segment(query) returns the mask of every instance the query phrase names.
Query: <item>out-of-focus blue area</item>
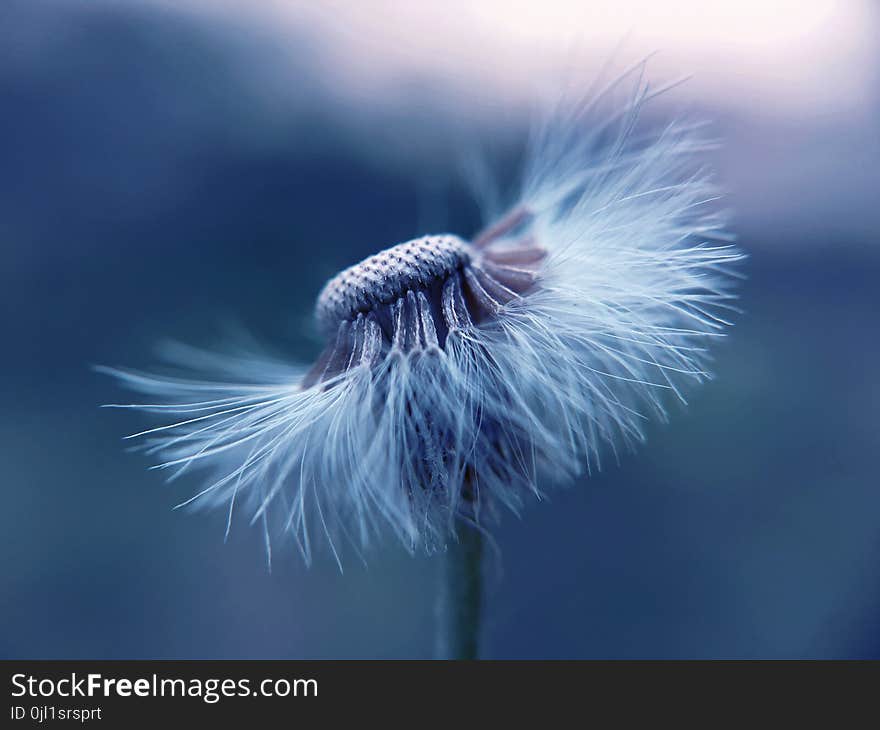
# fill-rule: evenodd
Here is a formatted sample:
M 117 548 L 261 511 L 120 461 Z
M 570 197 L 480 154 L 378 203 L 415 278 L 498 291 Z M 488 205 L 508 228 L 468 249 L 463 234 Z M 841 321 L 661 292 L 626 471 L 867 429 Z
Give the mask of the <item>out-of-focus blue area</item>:
M 274 60 L 268 38 L 249 38 L 168 12 L 7 0 L 0 11 L 0 399 L 1 529 L 0 656 L 7 658 L 203 658 L 428 657 L 431 651 L 437 561 L 387 545 L 362 564 L 350 555 L 343 576 L 328 557 L 307 571 L 292 545 L 276 546 L 271 575 L 265 567 L 260 533 L 241 519 L 223 544 L 224 516 L 171 510 L 197 483 L 166 485 L 140 455 L 126 453 L 119 436 L 143 425 L 134 415 L 97 408 L 121 397 L 113 384 L 88 370 L 91 363 L 150 365 L 152 344 L 164 336 L 205 345 L 222 343 L 230 320 L 292 357 L 310 358 L 320 345 L 306 334 L 313 300 L 325 279 L 360 256 L 438 226 L 467 235 L 478 224 L 441 142 L 461 133 L 456 123 L 419 106 L 431 93 L 412 90 L 415 110 L 383 98 L 367 109 L 345 104 L 325 83 L 304 36 L 283 104 L 258 82 Z M 737 327 L 717 351 L 717 379 L 694 394 L 687 412 L 651 429 L 647 446 L 527 511 L 522 521 L 506 515 L 496 537 L 501 555 L 492 564 L 485 655 L 492 657 L 879 657 L 880 648 L 880 488 L 875 457 L 880 447 L 879 230 L 866 225 L 817 227 L 809 204 L 802 214 L 751 227 L 750 209 L 740 210 L 740 244 L 750 254 Z M 761 151 L 775 144 L 738 134 L 738 147 L 725 153 L 763 176 Z M 877 189 L 845 214 L 876 222 Z M 856 174 L 870 181 L 880 159 L 869 147 Z M 748 167 L 731 188 L 733 202 L 748 200 Z M 826 177 L 813 181 L 833 199 L 845 180 Z M 748 119 L 721 118 L 721 132 L 748 129 Z M 846 121 L 829 137 L 847 142 Z M 510 118 L 497 136 L 511 137 Z

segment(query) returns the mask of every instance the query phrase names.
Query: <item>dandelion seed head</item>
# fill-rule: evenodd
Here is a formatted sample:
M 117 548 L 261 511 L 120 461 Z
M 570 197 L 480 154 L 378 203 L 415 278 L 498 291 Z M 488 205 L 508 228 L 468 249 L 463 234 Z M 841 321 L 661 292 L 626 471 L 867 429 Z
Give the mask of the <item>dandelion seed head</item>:
M 389 248 L 339 273 L 326 284 L 318 297 L 315 313 L 319 328 L 329 340 L 329 345 L 303 382 L 306 387 L 325 381 L 361 364 L 372 367 L 391 352 L 398 354 L 444 349 L 449 333 L 482 322 L 500 312 L 503 306 L 531 288 L 535 282 L 537 265 L 543 257 L 543 251 L 528 240 L 499 252 L 490 246 L 476 247 L 453 234 L 424 236 Z
M 471 247 L 455 235 L 426 236 L 393 246 L 341 272 L 327 283 L 319 296 L 316 307 L 316 317 L 320 329 L 326 333 L 332 333 L 341 321 L 353 319 L 357 314 L 373 312 L 398 300 L 409 291 L 428 290 L 433 283 L 441 282 L 470 262 Z
M 728 329 L 739 251 L 730 244 L 710 173 L 694 161 L 707 146 L 700 125 L 677 122 L 647 133 L 637 125 L 641 109 L 652 96 L 640 64 L 586 99 L 564 95 L 532 135 L 520 187 L 504 214 L 487 209 L 484 229 L 468 239 L 447 233 L 423 236 L 385 249 L 331 278 L 318 295 L 314 316 L 327 344 L 312 365 L 281 364 L 249 353 L 234 358 L 178 348 L 176 360 L 195 377 L 172 378 L 109 370 L 132 389 L 153 397 L 149 402 L 121 406 L 160 414 L 163 424 L 136 435 L 174 478 L 204 465 L 213 475 L 188 503 L 226 507 L 231 525 L 234 512 L 244 511 L 266 534 L 291 536 L 309 561 L 318 541 L 339 559 L 342 542 L 361 550 L 390 528 L 409 550 L 442 548 L 462 519 L 485 530 L 504 509 L 515 512 L 550 485 L 599 469 L 603 458 L 642 442 L 647 419 L 666 419 L 670 402 L 684 401 L 691 386 L 708 377 L 708 346 Z M 610 89 L 630 88 L 626 103 L 600 113 Z M 502 196 L 481 184 L 475 198 L 494 201 Z

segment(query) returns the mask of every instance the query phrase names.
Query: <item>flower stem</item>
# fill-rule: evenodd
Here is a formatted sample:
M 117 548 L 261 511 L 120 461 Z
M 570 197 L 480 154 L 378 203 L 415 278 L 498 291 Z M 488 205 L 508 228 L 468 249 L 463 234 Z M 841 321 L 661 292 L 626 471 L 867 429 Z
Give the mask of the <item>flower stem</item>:
M 458 540 L 449 543 L 441 573 L 438 634 L 436 652 L 439 659 L 470 660 L 478 658 L 482 595 L 482 566 L 483 538 L 479 529 L 460 521 L 457 530 Z

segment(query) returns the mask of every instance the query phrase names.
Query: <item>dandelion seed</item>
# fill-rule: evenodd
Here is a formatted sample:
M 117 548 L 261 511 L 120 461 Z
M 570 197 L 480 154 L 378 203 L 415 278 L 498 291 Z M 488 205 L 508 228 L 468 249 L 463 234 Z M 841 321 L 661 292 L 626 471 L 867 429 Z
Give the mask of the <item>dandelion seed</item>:
M 547 486 L 599 468 L 603 456 L 642 441 L 646 418 L 666 418 L 669 400 L 683 400 L 690 385 L 708 377 L 706 346 L 725 331 L 732 303 L 730 266 L 740 259 L 711 204 L 718 196 L 706 172 L 694 166 L 694 155 L 707 147 L 698 125 L 672 123 L 649 137 L 637 132 L 640 109 L 651 96 L 640 65 L 586 101 L 564 97 L 532 138 L 520 192 L 505 214 L 490 209 L 485 229 L 469 239 L 449 233 L 422 236 L 390 247 L 339 273 L 321 291 L 314 314 L 328 345 L 312 366 L 290 366 L 249 357 L 221 357 L 182 347 L 176 353 L 197 379 L 173 379 L 114 369 L 104 369 L 156 402 L 121 406 L 159 414 L 164 423 L 137 435 L 173 479 L 196 467 L 209 467 L 214 475 L 187 503 L 226 506 L 230 526 L 234 511 L 243 511 L 267 533 L 291 535 L 308 561 L 320 541 L 339 558 L 343 541 L 365 548 L 376 534 L 389 527 L 409 550 L 443 547 L 463 522 L 483 530 L 503 508 L 515 512 Z M 632 81 L 632 94 L 624 105 L 603 118 L 598 111 L 609 90 Z M 481 200 L 498 200 L 496 192 L 482 190 Z

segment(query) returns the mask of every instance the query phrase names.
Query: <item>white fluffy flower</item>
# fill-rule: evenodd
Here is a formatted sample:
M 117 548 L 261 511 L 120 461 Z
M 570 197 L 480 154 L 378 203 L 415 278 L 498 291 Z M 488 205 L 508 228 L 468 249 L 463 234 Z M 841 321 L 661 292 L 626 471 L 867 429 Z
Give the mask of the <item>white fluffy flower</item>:
M 705 147 L 696 126 L 674 123 L 646 137 L 636 131 L 639 112 L 650 95 L 637 68 L 632 97 L 619 109 L 604 118 L 599 112 L 612 85 L 586 100 L 564 97 L 532 137 L 519 197 L 470 241 L 451 234 L 424 236 L 388 249 L 340 273 L 324 286 L 315 313 L 328 344 L 315 365 L 300 368 L 249 358 L 230 358 L 183 350 L 185 363 L 196 379 L 170 379 L 111 369 L 125 384 L 156 399 L 154 403 L 125 406 L 162 414 L 167 424 L 138 434 L 165 467 L 179 473 L 192 467 L 211 467 L 214 475 L 189 502 L 226 506 L 230 518 L 240 506 L 270 534 L 289 533 L 310 560 L 315 537 L 325 538 L 335 556 L 344 538 L 362 547 L 382 526 L 390 526 L 410 549 L 444 544 L 460 519 L 483 527 L 499 506 L 517 511 L 525 499 L 552 481 L 563 481 L 598 466 L 601 452 L 641 440 L 646 416 L 664 417 L 668 394 L 681 398 L 686 387 L 705 378 L 705 347 L 729 324 L 720 316 L 731 300 L 729 267 L 741 254 L 727 243 L 712 205 L 717 193 L 692 158 Z

